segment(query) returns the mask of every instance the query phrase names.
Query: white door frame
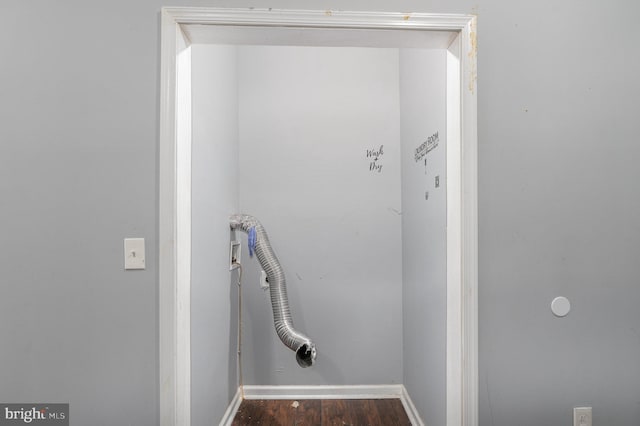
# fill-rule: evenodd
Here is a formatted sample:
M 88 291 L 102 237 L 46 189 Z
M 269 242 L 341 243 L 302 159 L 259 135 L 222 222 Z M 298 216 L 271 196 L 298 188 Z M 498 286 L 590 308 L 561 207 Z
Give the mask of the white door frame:
M 160 143 L 159 186 L 159 300 L 160 426 L 190 426 L 191 399 L 190 336 L 191 190 L 191 56 L 189 28 L 201 30 L 207 26 L 245 26 L 267 28 L 315 28 L 434 31 L 447 31 L 455 33 L 447 54 L 447 295 L 446 400 L 447 426 L 478 426 L 478 354 L 477 301 L 478 297 L 477 194 L 477 172 L 476 17 L 469 15 L 455 15 L 406 13 L 198 8 L 164 8 L 162 14 Z

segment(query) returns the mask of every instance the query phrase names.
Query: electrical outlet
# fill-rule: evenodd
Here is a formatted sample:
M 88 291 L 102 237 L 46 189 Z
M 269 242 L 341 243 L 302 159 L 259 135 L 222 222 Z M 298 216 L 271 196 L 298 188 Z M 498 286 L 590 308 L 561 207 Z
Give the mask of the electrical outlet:
M 240 263 L 241 247 L 241 243 L 238 241 L 231 241 L 230 246 L 229 265 L 229 270 L 233 270 L 237 268 Z
M 573 412 L 573 416 L 574 420 L 573 425 L 576 426 L 592 426 L 592 407 L 574 407 Z

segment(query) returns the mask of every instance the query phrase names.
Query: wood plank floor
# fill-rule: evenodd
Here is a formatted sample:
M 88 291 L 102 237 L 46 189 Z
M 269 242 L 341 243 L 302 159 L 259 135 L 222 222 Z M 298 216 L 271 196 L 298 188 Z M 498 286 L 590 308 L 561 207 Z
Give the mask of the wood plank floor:
M 268 425 L 279 426 L 411 426 L 409 419 L 399 399 L 362 399 L 360 400 L 243 400 L 235 416 L 232 426 Z

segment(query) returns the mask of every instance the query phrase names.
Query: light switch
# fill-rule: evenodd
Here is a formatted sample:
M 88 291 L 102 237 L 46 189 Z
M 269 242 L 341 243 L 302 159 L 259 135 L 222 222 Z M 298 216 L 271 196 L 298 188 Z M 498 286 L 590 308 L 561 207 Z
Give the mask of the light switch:
M 124 238 L 124 260 L 125 270 L 138 269 L 145 269 L 145 245 L 144 238 Z

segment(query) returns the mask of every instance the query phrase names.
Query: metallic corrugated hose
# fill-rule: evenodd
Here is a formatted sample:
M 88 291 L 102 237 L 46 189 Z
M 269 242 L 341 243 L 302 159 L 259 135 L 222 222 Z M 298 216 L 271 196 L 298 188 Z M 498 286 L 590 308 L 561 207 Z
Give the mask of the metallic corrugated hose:
M 272 249 L 266 232 L 260 222 L 254 216 L 239 214 L 230 216 L 230 226 L 232 230 L 240 229 L 250 235 L 255 229 L 255 252 L 262 269 L 266 272 L 269 285 L 275 328 L 280 339 L 285 345 L 296 353 L 296 360 L 301 367 L 310 367 L 316 360 L 316 348 L 312 341 L 304 334 L 294 329 L 287 297 L 285 275 Z

